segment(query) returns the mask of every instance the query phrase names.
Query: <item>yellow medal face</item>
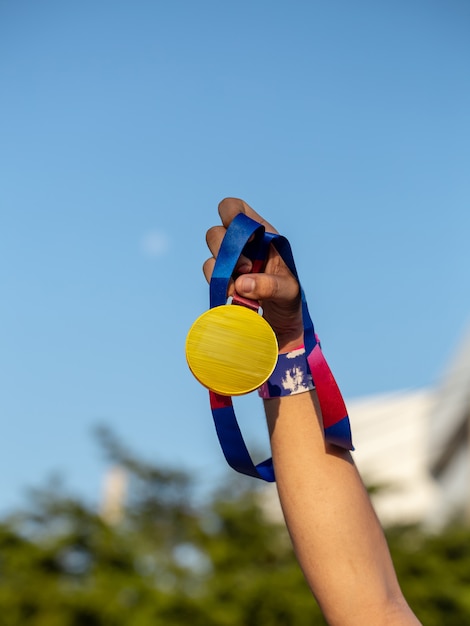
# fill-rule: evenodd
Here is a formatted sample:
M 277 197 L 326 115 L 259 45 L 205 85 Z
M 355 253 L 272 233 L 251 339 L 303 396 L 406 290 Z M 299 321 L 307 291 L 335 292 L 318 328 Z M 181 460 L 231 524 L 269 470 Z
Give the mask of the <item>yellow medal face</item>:
M 256 312 L 240 305 L 223 305 L 211 309 L 200 316 L 191 327 L 186 340 L 186 358 L 190 369 L 198 381 L 207 388 L 219 394 L 230 396 L 242 395 L 255 390 L 267 380 L 273 371 L 278 359 L 278 346 L 276 336 L 270 325 Z

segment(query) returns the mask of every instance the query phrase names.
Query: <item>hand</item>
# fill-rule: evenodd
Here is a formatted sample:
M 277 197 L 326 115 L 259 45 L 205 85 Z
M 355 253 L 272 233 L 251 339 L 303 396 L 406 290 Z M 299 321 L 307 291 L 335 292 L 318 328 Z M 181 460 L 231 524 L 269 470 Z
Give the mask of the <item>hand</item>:
M 303 327 L 299 284 L 287 267 L 275 248 L 271 245 L 264 273 L 251 274 L 252 266 L 251 260 L 244 256 L 240 256 L 235 271 L 239 275 L 235 281 L 231 281 L 229 288 L 229 296 L 235 291 L 241 296 L 260 301 L 265 319 L 269 322 L 277 336 L 280 352 L 286 352 L 298 347 L 303 344 Z M 205 277 L 209 283 L 214 267 L 216 258 L 227 229 L 231 222 L 238 213 L 243 213 L 263 225 L 268 232 L 278 233 L 273 227 L 242 200 L 233 198 L 226 198 L 220 203 L 218 208 L 223 226 L 214 226 L 207 231 L 206 238 L 207 244 L 213 256 L 204 263 L 203 269 Z

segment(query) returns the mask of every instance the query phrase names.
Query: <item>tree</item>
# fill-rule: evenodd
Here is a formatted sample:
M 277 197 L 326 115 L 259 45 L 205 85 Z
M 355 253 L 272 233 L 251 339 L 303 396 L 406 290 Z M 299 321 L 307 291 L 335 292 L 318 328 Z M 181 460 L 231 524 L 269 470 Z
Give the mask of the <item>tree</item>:
M 406 597 L 423 624 L 427 626 L 461 626 L 470 623 L 470 528 L 457 523 L 450 526 L 437 534 L 426 533 L 416 527 L 390 529 L 387 534 L 398 576 Z
M 93 509 L 56 486 L 32 491 L 29 508 L 2 521 L 0 528 L 0 610 L 2 626 L 147 626 L 151 624 L 170 626 L 190 623 L 194 626 L 278 626 L 287 624 L 310 625 L 325 623 L 311 597 L 293 556 L 284 526 L 265 518 L 258 486 L 252 480 L 231 478 L 223 491 L 216 492 L 205 506 L 196 507 L 193 502 L 194 486 L 187 474 L 147 463 L 129 452 L 109 431 L 101 430 L 99 434 L 101 444 L 112 462 L 121 464 L 128 472 L 130 480 L 129 497 L 120 521 L 114 525 L 107 524 Z

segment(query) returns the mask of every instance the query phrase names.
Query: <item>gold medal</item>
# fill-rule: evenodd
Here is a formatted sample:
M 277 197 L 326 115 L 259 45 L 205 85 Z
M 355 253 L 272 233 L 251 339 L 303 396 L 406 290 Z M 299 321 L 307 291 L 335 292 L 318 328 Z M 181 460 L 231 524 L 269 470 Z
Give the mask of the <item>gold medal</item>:
M 278 357 L 278 345 L 274 331 L 262 316 L 247 307 L 238 305 L 222 305 L 208 310 L 197 319 L 190 328 L 186 341 L 186 358 L 190 369 L 198 381 L 207 388 L 221 395 L 234 396 L 250 393 L 262 385 L 270 376 L 276 365 Z

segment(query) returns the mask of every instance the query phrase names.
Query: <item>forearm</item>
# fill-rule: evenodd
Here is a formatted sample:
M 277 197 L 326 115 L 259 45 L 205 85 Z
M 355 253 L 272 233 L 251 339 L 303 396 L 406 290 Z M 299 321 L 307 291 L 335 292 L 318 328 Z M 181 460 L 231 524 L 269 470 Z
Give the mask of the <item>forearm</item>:
M 349 452 L 325 444 L 316 393 L 306 393 L 264 401 L 271 441 L 272 452 L 280 501 L 298 560 L 306 578 L 329 624 L 336 626 L 372 626 L 419 625 L 418 621 L 407 606 L 399 587 L 387 545 L 382 530 Z

